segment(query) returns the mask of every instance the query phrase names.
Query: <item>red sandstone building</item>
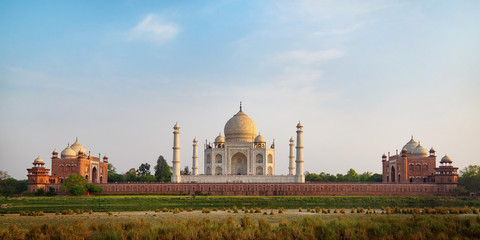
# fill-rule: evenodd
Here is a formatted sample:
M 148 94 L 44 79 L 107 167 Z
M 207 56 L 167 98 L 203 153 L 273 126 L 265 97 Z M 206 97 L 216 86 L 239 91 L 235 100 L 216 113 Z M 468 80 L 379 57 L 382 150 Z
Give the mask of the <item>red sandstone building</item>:
M 410 141 L 404 145 L 400 154 L 398 154 L 391 156 L 383 155 L 382 158 L 383 173 L 382 182 L 385 183 L 442 183 L 457 184 L 457 171 L 459 169 L 452 166 L 452 160 L 446 154 L 440 161 L 441 165 L 438 169 L 436 166 L 436 152 L 432 147 L 428 152 L 419 142 L 415 141 L 412 136 Z
M 59 159 L 57 150 L 52 152 L 52 175 L 48 175 L 49 169 L 45 169 L 43 159 L 37 158 L 34 162 L 32 168 L 28 169 L 28 182 L 30 191 L 35 191 L 39 188 L 53 187 L 56 191 L 60 191 L 60 183 L 71 174 L 77 173 L 85 177 L 89 182 L 96 183 L 105 190 L 101 194 L 198 194 L 221 195 L 257 195 L 264 196 L 287 195 L 402 195 L 410 196 L 421 195 L 449 195 L 457 185 L 457 168 L 452 166 L 452 160 L 447 156 L 443 157 L 440 162 L 441 166 L 436 167 L 435 149 L 430 149 L 429 153 L 418 143 L 412 138 L 402 149 L 401 153 L 393 156 L 382 155 L 383 175 L 383 183 L 377 183 L 106 183 L 108 162 L 108 157 L 104 155 L 103 162 L 98 158 L 87 155 L 84 147 L 77 141 L 63 150 Z
M 39 188 L 44 188 L 49 184 L 56 184 L 61 183 L 72 174 L 79 174 L 87 179 L 89 183 L 106 183 L 108 178 L 108 157 L 105 155 L 102 162 L 100 159 L 100 155 L 97 157 L 91 156 L 89 151 L 88 153 L 82 144 L 80 144 L 77 139 L 74 144 L 65 148 L 61 153 L 59 159 L 57 150 L 52 151 L 52 174 L 48 175 L 50 170 L 43 167 L 44 163 L 42 159 L 38 158 L 33 162 L 34 167 L 30 169 L 27 169 L 28 173 L 28 182 L 30 191 L 35 191 Z

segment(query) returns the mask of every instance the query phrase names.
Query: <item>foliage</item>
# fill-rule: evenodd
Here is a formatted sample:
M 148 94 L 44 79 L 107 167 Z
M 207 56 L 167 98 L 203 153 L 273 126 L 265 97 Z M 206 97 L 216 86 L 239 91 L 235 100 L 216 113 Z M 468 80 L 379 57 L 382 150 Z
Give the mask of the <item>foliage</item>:
M 57 194 L 55 190 L 55 188 L 51 187 L 49 187 L 49 190 L 44 194 L 47 196 L 56 196 Z
M 468 165 L 470 166 L 463 168 L 465 169 L 460 170 L 460 175 L 458 179 L 458 183 L 459 187 L 458 187 L 457 191 L 471 192 L 477 195 L 480 195 L 480 165 Z
M 373 174 L 370 172 L 365 172 L 359 175 L 354 169 L 350 169 L 345 175 L 340 174 L 334 175 L 328 173 L 322 172 L 320 174 L 310 173 L 306 172 L 305 181 L 310 182 L 382 182 L 382 175 L 377 173 Z
M 7 175 L 6 172 L 3 172 L 4 176 L 8 176 L 8 178 L 2 179 L 0 181 L 0 193 L 5 197 L 13 195 L 19 195 L 28 190 L 27 180 L 17 180 Z
M 151 175 L 150 172 L 150 164 L 146 163 L 142 163 L 138 169 L 137 168 L 137 172 L 138 176 L 142 176 Z
M 188 166 L 185 166 L 184 170 L 183 170 L 179 173 L 182 175 L 191 175 L 191 172 Z
M 186 209 L 190 208 L 198 210 L 204 208 L 210 209 L 215 208 L 221 209 L 226 207 L 239 212 L 242 207 L 268 209 L 297 209 L 300 207 L 321 210 L 321 208 L 331 209 L 336 208 L 338 209 L 343 208 L 348 209 L 361 207 L 366 209 L 368 208 L 379 209 L 383 206 L 397 207 L 401 208 L 448 207 L 462 207 L 466 206 L 480 208 L 480 199 L 472 197 L 428 196 L 315 196 L 201 196 L 192 197 L 187 195 L 183 196 L 155 195 L 100 195 L 98 196 L 84 196 L 72 198 L 66 198 L 61 196 L 53 197 L 40 197 L 18 198 L 0 199 L 0 205 L 5 204 L 12 207 L 6 208 L 0 208 L 0 214 L 9 213 L 16 213 L 19 211 L 35 211 L 54 212 L 69 209 L 81 208 L 85 210 L 102 211 L 146 211 L 164 207 L 173 208 L 182 208 Z
M 108 163 L 108 182 L 125 182 L 126 180 L 122 174 L 118 174 L 116 171 L 116 168 L 110 163 Z
M 100 187 L 95 184 L 86 184 L 86 186 L 85 187 L 88 192 L 93 193 L 99 193 L 103 192 L 103 188 Z
M 34 195 L 37 196 L 41 196 L 45 195 L 45 189 L 43 188 L 38 188 Z
M 163 156 L 159 156 L 158 160 L 157 158 L 157 163 L 155 167 L 154 166 L 155 172 L 155 176 L 157 181 L 168 182 L 172 181 L 171 180 L 172 173 L 171 168 L 167 163 Z
M 87 190 L 89 193 L 98 193 L 103 191 L 103 188 L 100 187 L 94 184 L 88 184 L 88 181 L 80 175 L 78 174 L 73 174 L 68 177 L 68 178 L 64 180 L 61 186 L 62 191 L 64 191 L 76 196 L 81 195 L 87 194 Z
M 177 221 L 161 220 L 161 224 L 155 225 L 142 219 L 133 221 L 107 222 L 88 222 L 78 221 L 72 224 L 43 224 L 31 226 L 26 229 L 20 229 L 15 225 L 11 225 L 0 234 L 0 239 L 477 239 L 480 234 L 480 218 L 473 217 L 413 215 L 408 217 L 374 216 L 343 217 L 328 219 L 305 217 L 297 221 L 293 221 L 283 218 L 277 224 L 273 224 L 263 218 L 256 220 L 247 216 L 241 217 L 238 222 L 232 217 L 213 221 L 207 218 L 199 219 L 182 219 Z
M 81 185 L 76 185 L 69 187 L 68 190 L 69 193 L 75 196 L 83 195 L 86 194 L 87 190 L 85 186 Z

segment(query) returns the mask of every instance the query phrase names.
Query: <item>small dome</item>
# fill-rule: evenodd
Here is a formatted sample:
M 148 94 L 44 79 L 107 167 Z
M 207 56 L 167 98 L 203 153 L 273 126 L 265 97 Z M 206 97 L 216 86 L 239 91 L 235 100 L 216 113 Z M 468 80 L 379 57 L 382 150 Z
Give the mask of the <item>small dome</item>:
M 108 156 L 106 155 L 102 158 L 104 159 L 108 159 Z
M 299 123 L 297 124 L 297 128 L 303 128 L 303 126 L 299 120 Z
M 67 157 L 67 158 L 72 157 L 76 157 L 77 155 L 75 151 L 69 146 L 68 147 L 64 149 L 61 153 L 61 156 L 62 158 Z
M 42 160 L 40 157 L 38 157 L 34 160 L 34 164 L 44 164 L 43 158 Z
M 80 151 L 84 154 L 87 152 L 83 145 L 81 145 L 78 141 L 78 137 L 73 145 L 72 143 L 71 149 L 73 149 L 77 155 Z
M 426 157 L 428 154 L 427 150 L 422 146 L 419 143 L 416 148 L 412 151 L 412 154 L 415 155 Z
M 436 152 L 434 148 L 433 147 L 428 151 L 431 153 L 435 153 Z
M 178 122 L 177 121 L 173 128 L 176 130 L 180 129 L 179 124 L 178 126 Z
M 440 163 L 452 163 L 452 161 L 450 157 L 446 155 L 441 159 Z
M 224 143 L 225 142 L 225 138 L 220 134 L 215 138 L 215 143 Z
M 383 153 L 382 158 L 387 158 L 386 154 L 384 154 Z
M 226 140 L 230 141 L 251 142 L 257 134 L 257 128 L 255 122 L 250 118 L 241 110 L 226 122 L 224 129 Z
M 58 155 L 58 152 L 55 148 L 52 153 L 52 155 Z
M 294 140 L 292 136 L 289 141 L 292 143 L 294 142 Z
M 402 149 L 407 149 L 407 153 L 410 154 L 412 154 L 414 149 L 418 146 L 418 142 L 417 142 L 413 139 L 413 135 L 411 139 L 408 143 L 407 143 L 404 145 Z
M 255 139 L 254 142 L 257 143 L 265 143 L 266 142 L 264 138 L 264 137 L 259 134 Z
M 196 137 L 193 139 L 193 143 L 198 143 L 198 141 Z

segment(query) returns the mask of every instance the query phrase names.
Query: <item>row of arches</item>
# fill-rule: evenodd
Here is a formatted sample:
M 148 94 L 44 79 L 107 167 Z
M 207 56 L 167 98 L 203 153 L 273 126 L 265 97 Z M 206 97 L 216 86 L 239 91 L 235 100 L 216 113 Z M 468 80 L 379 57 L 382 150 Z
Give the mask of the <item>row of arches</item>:
M 213 175 L 224 175 L 222 167 L 218 166 L 217 166 L 214 171 Z M 256 169 L 256 175 L 264 175 L 263 167 L 259 166 Z M 267 169 L 267 174 L 265 175 L 273 175 L 273 169 L 270 165 Z M 209 167 L 207 167 L 206 170 L 206 175 L 212 175 L 212 169 Z M 240 175 L 244 175 L 242 174 L 237 174 Z
M 215 163 L 223 163 L 223 158 L 221 154 L 216 154 L 215 157 Z M 264 159 L 262 154 L 257 154 L 255 160 L 256 158 L 256 163 L 263 163 L 264 161 Z M 267 163 L 273 163 L 273 158 L 272 154 L 268 154 L 267 159 Z M 207 154 L 206 159 L 206 163 L 209 164 L 210 164 L 212 159 L 211 158 L 210 154 Z

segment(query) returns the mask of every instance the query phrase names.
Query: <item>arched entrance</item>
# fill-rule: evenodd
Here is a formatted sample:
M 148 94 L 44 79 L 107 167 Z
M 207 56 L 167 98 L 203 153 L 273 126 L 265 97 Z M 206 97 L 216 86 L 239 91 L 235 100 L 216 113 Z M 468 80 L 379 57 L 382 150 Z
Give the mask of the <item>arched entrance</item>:
M 92 172 L 92 182 L 95 183 L 97 182 L 97 168 L 95 167 L 93 167 Z
M 392 165 L 391 170 L 391 181 L 394 182 L 395 182 L 396 177 L 394 165 L 393 167 Z
M 247 157 L 242 153 L 237 153 L 233 155 L 231 159 L 231 174 L 236 175 L 246 175 L 247 173 Z

